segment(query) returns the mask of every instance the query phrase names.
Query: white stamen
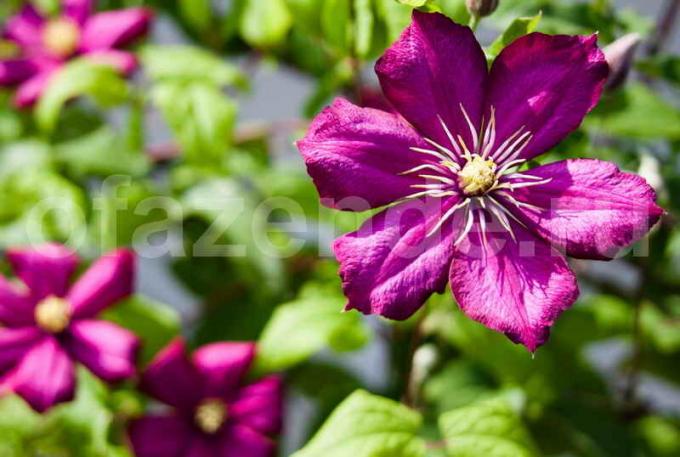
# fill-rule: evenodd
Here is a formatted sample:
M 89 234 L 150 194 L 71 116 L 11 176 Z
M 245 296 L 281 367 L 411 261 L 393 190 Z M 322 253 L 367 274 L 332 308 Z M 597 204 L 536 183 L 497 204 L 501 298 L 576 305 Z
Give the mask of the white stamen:
M 456 211 L 470 204 L 471 200 L 467 199 L 457 204 L 451 208 L 443 215 L 435 226 L 428 232 L 426 236 L 428 237 L 437 232 L 443 225 L 447 220 L 453 216 Z
M 458 155 L 459 157 L 463 155 L 463 154 L 460 148 L 450 130 L 444 121 L 442 117 L 438 115 L 438 118 L 451 144 L 455 151 Z
M 510 189 L 512 192 L 516 189 L 536 186 L 546 184 L 553 180 L 549 178 L 541 181 L 527 182 L 505 182 L 495 186 L 495 189 Z
M 416 147 L 410 147 L 410 150 L 421 153 L 431 155 L 437 158 L 441 161 L 448 161 L 451 159 L 438 152 L 433 150 Z
M 505 172 L 512 168 L 516 167 L 526 162 L 526 160 L 522 159 L 519 159 L 508 162 L 501 167 L 500 168 L 497 173 L 500 175 L 505 174 Z
M 471 209 L 471 206 L 466 206 L 466 222 L 463 230 L 459 236 L 454 243 L 454 247 L 461 243 L 470 232 L 473 226 L 474 222 L 474 213 Z
M 520 208 L 525 208 L 540 212 L 542 212 L 543 208 L 523 202 L 519 201 L 515 197 L 504 191 L 502 191 L 497 194 L 507 199 L 516 206 Z
M 456 182 L 449 178 L 443 176 L 424 174 L 418 176 L 422 177 L 420 178 L 427 179 L 437 180 L 447 184 L 452 185 Z
M 431 163 L 427 163 L 427 164 L 420 165 L 413 168 L 400 173 L 398 174 L 400 175 L 404 175 L 418 172 L 424 170 L 429 169 L 436 172 L 445 172 L 446 170 L 438 165 L 438 164 Z
M 496 128 L 495 113 L 495 109 L 492 105 L 491 110 L 491 114 L 490 121 L 484 136 L 484 142 L 482 148 L 482 157 L 485 158 L 488 156 L 495 143 L 496 137 Z
M 432 140 L 428 138 L 423 138 L 426 142 L 433 146 L 443 153 L 447 155 L 450 160 L 454 161 L 458 160 L 455 154 L 449 149 Z
M 504 161 L 506 160 L 511 161 L 517 158 L 526 147 L 533 138 L 533 136 L 530 132 L 526 132 L 526 133 L 518 138 L 504 153 L 502 159 L 498 159 Z
M 467 122 L 473 141 L 473 150 L 478 152 L 479 144 L 479 139 L 477 131 L 469 116 L 461 102 L 460 108 Z M 463 142 L 459 136 L 459 141 Z

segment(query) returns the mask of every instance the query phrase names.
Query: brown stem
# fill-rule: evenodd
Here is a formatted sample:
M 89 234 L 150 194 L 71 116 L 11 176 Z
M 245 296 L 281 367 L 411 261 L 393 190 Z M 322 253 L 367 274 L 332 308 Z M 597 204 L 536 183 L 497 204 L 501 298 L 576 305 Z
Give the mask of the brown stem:
M 655 28 L 654 27 L 655 32 L 647 46 L 647 52 L 648 56 L 654 56 L 661 52 L 672 35 L 680 8 L 680 0 L 668 0 L 658 16 Z
M 423 338 L 423 330 L 424 314 L 416 325 L 411 338 L 409 353 L 409 367 L 406 373 L 405 392 L 404 390 L 402 401 L 406 406 L 413 408 L 417 408 L 419 400 L 419 389 L 420 391 L 419 381 L 414 370 L 415 366 L 415 356 Z

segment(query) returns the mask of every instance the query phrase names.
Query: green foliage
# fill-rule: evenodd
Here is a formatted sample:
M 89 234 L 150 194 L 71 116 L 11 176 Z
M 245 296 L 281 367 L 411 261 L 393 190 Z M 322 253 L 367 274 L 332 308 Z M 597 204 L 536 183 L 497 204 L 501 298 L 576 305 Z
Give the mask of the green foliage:
M 351 455 L 357 457 L 425 457 L 425 443 L 416 434 L 422 422 L 418 413 L 390 400 L 372 395 L 364 391 L 357 391 L 347 398 L 333 413 L 307 446 L 293 455 L 293 457 L 343 457 Z
M 75 60 L 68 64 L 51 79 L 47 89 L 41 98 L 35 112 L 37 122 L 43 130 L 51 131 L 55 126 L 62 108 L 67 101 L 79 96 L 91 96 L 95 101 L 103 106 L 111 106 L 125 101 L 129 94 L 129 87 L 112 66 L 101 63 L 94 63 L 88 60 Z
M 312 288 L 303 292 L 297 301 L 282 305 L 276 309 L 258 342 L 257 369 L 261 372 L 274 372 L 287 369 L 303 361 L 325 347 L 329 347 L 336 351 L 354 351 L 365 345 L 369 338 L 367 331 L 363 326 L 358 315 L 351 313 L 340 313 L 345 299 L 327 290 Z
M 488 400 L 454 410 L 443 415 L 440 420 L 440 427 L 443 435 L 447 442 L 447 455 L 451 457 L 475 457 L 481 455 L 492 457 L 535 457 L 539 455 L 536 450 L 531 438 L 517 414 L 504 400 Z
M 488 59 L 491 63 L 504 48 L 520 37 L 535 31 L 539 24 L 542 17 L 541 13 L 531 17 L 522 17 L 515 19 L 501 35 L 485 50 Z

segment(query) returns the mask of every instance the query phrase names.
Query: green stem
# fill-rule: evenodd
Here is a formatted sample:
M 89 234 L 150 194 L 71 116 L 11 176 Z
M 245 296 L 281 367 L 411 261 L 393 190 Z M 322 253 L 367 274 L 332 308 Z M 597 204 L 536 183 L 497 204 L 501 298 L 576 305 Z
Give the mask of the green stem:
M 470 16 L 469 26 L 472 31 L 476 31 L 480 22 L 480 18 L 478 15 L 472 14 Z

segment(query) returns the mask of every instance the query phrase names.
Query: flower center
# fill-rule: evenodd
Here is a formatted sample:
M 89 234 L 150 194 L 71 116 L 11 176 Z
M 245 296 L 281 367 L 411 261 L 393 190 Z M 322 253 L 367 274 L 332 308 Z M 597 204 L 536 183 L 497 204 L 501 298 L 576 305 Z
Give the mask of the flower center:
M 68 326 L 71 319 L 69 303 L 60 297 L 50 296 L 39 302 L 35 309 L 35 321 L 40 328 L 50 333 L 59 333 L 65 330 Z
M 224 402 L 218 399 L 207 399 L 200 404 L 196 410 L 194 419 L 197 426 L 204 432 L 208 434 L 214 434 L 221 428 L 228 418 L 228 413 L 227 408 Z
M 496 171 L 497 167 L 493 160 L 489 159 L 485 159 L 475 153 L 458 174 L 458 179 L 460 187 L 465 194 L 469 196 L 474 196 L 481 195 L 488 191 L 496 182 Z
M 78 26 L 72 21 L 66 18 L 60 18 L 49 21 L 45 26 L 42 33 L 42 38 L 44 46 L 55 56 L 64 58 L 70 56 L 76 51 L 80 37 L 80 32 Z

